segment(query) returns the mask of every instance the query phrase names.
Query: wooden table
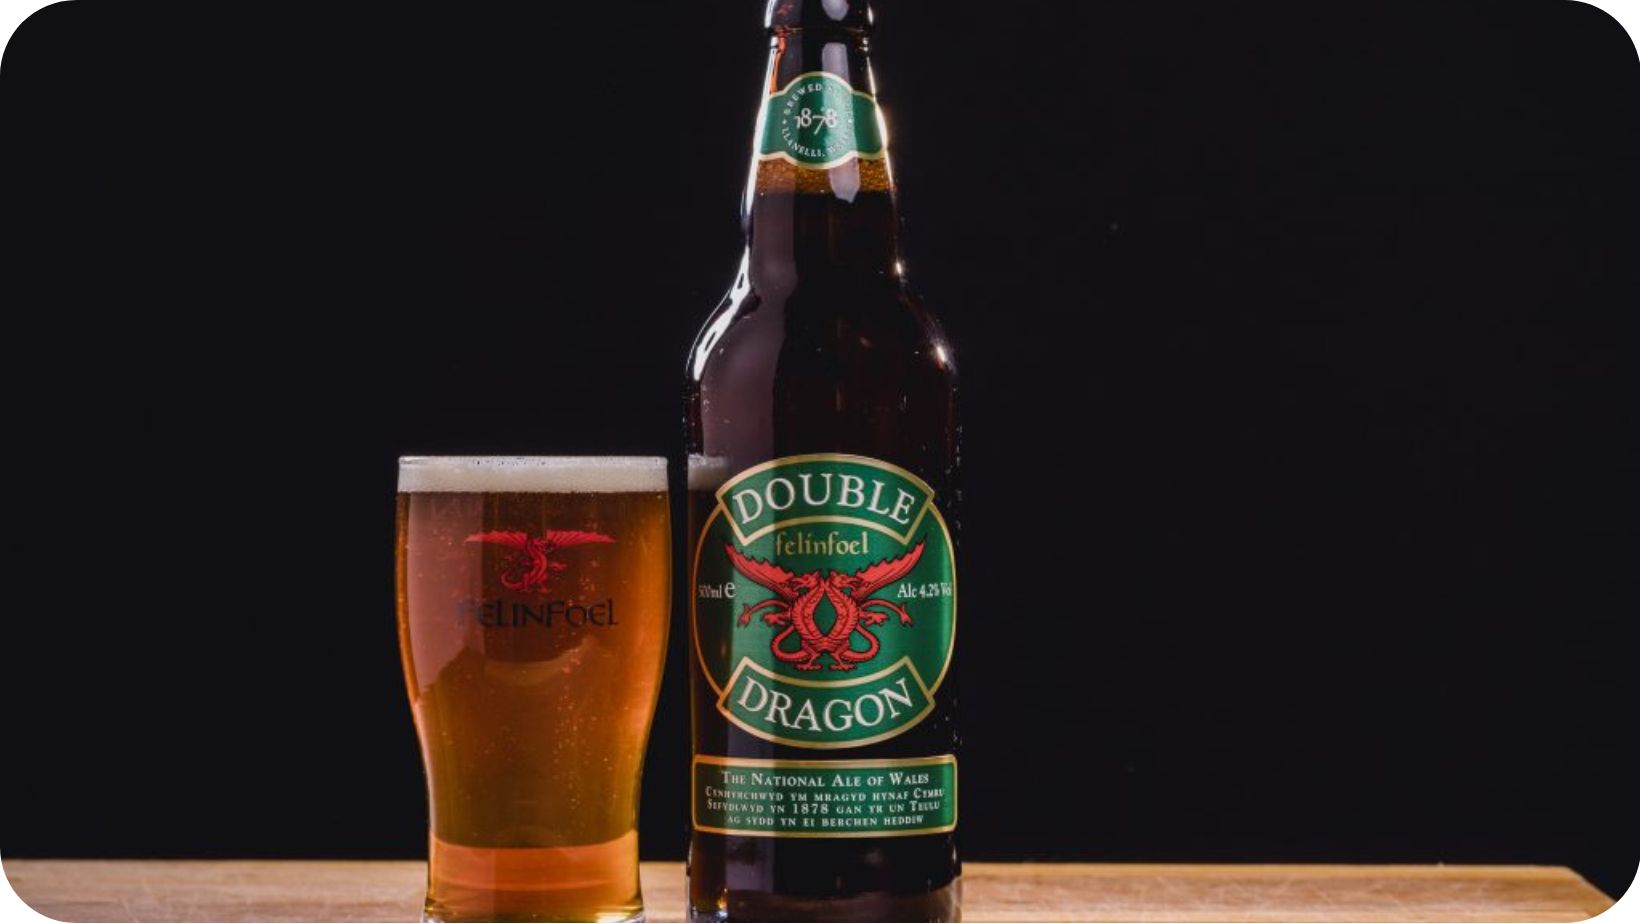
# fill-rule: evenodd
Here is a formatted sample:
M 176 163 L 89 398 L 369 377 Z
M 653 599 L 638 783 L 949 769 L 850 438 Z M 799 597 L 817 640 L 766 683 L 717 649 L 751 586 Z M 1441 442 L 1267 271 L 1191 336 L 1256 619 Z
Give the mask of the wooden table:
M 966 863 L 964 918 L 977 921 L 1576 921 L 1601 913 L 1612 901 L 1567 868 L 1515 866 L 1159 865 L 1021 864 Z M 240 861 L 103 861 L 5 860 L 4 869 L 17 893 L 42 914 L 65 921 L 415 921 L 419 916 L 426 867 L 420 862 Z M 684 881 L 680 863 L 645 863 L 641 874 L 650 921 L 682 921 Z

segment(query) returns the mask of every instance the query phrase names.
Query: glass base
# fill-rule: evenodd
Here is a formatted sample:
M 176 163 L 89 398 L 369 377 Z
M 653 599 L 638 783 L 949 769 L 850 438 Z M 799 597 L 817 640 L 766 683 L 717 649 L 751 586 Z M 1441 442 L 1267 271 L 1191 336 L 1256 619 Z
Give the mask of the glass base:
M 636 832 L 602 843 L 559 847 L 473 847 L 451 843 L 435 836 L 431 839 L 428 890 L 421 919 L 456 924 L 460 922 L 489 922 L 493 924 L 572 922 L 624 922 L 645 920 L 639 881 Z

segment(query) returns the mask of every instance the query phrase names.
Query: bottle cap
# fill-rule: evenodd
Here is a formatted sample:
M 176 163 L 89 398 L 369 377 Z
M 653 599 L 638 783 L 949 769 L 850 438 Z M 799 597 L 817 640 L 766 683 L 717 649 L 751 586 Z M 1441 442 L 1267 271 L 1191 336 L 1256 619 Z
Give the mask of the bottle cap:
M 813 27 L 824 27 L 865 28 L 871 26 L 872 14 L 868 0 L 769 0 L 766 16 L 766 27 L 773 30 Z

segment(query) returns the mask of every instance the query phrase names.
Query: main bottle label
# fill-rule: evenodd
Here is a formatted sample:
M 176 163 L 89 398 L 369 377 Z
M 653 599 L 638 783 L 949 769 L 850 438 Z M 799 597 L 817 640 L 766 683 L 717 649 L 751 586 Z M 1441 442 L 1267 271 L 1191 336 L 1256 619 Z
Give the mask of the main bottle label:
M 767 99 L 759 122 L 758 155 L 761 160 L 780 159 L 799 166 L 820 169 L 835 167 L 854 158 L 875 159 L 883 157 L 886 149 L 884 129 L 874 97 L 856 90 L 845 80 L 831 73 L 817 71 L 801 74 Z
M 777 744 L 832 753 L 897 737 L 930 716 L 950 665 L 955 633 L 956 589 L 952 544 L 932 488 L 910 472 L 866 456 L 827 454 L 782 458 L 745 470 L 723 484 L 696 546 L 691 579 L 692 632 L 696 656 L 723 718 L 750 734 Z M 776 836 L 891 836 L 952 830 L 956 821 L 956 761 L 951 755 L 881 760 L 823 759 L 760 761 L 697 755 L 693 773 L 695 827 L 705 831 Z
M 907 471 L 863 456 L 813 455 L 781 459 L 746 470 L 722 486 L 696 549 L 692 584 L 694 640 L 701 667 L 718 696 L 717 709 L 730 721 L 754 736 L 793 747 L 824 749 L 857 747 L 897 736 L 923 720 L 934 708 L 934 694 L 945 679 L 954 643 L 956 592 L 950 535 L 929 486 Z

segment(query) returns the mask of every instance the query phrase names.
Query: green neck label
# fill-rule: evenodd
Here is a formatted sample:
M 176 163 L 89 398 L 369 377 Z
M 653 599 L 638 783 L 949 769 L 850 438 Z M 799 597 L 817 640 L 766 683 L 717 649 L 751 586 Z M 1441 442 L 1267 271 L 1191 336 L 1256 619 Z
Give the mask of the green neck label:
M 717 491 L 718 504 L 704 527 L 693 566 L 692 621 L 697 657 L 718 698 L 717 709 L 731 722 L 757 737 L 792 746 L 820 749 L 853 748 L 899 735 L 929 715 L 949 666 L 955 630 L 956 593 L 952 542 L 931 488 L 911 473 L 871 458 L 845 455 L 812 455 L 780 459 L 742 472 Z
M 833 168 L 854 158 L 873 159 L 884 157 L 886 147 L 883 128 L 875 98 L 856 90 L 845 80 L 831 73 L 816 71 L 800 75 L 766 100 L 759 122 L 758 155 L 761 160 L 781 159 L 798 166 L 819 169 Z

